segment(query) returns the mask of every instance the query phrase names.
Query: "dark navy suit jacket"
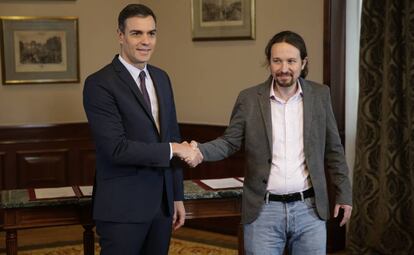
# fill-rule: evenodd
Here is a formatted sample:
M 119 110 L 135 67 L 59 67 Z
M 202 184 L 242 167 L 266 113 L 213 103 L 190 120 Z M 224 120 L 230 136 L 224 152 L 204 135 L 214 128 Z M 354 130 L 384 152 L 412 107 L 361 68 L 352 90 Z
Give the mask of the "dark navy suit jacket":
M 112 62 L 86 79 L 84 89 L 84 107 L 96 146 L 96 180 L 93 213 L 94 220 L 128 223 L 149 221 L 159 209 L 162 201 L 163 190 L 165 189 L 169 213 L 173 215 L 173 201 L 183 201 L 183 183 L 182 170 L 170 160 L 170 151 L 169 142 L 180 142 L 180 136 L 178 127 L 171 83 L 167 73 L 156 67 L 149 65 L 147 67 L 154 85 L 158 99 L 159 111 L 160 133 L 157 129 L 155 122 L 136 83 L 128 71 L 119 60 L 117 55 Z

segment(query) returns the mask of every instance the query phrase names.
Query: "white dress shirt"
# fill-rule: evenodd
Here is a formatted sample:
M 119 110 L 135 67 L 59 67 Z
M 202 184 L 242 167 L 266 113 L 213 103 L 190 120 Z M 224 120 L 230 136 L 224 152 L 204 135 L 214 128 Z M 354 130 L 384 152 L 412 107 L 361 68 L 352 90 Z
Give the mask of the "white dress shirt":
M 271 193 L 276 194 L 285 194 L 303 191 L 311 187 L 309 175 L 306 165 L 304 151 L 303 122 L 303 94 L 300 84 L 295 94 L 286 101 L 276 96 L 274 92 L 274 83 L 271 84 L 270 96 L 272 127 L 272 161 L 267 190 Z

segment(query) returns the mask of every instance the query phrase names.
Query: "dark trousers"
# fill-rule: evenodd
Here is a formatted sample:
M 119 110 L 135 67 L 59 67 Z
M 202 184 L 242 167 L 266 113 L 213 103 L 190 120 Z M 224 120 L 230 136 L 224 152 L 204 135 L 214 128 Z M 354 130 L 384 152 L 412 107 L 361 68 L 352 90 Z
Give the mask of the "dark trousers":
M 172 226 L 172 217 L 168 212 L 165 199 L 164 199 L 159 211 L 151 221 L 139 223 L 123 223 L 100 221 L 96 221 L 96 231 L 100 238 L 101 255 L 167 255 L 171 236 Z

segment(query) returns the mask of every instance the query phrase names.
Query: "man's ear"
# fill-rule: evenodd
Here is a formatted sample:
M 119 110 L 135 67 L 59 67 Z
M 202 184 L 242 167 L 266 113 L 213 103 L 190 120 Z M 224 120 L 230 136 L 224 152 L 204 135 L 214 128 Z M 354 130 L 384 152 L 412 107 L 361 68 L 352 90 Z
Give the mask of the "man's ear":
M 124 33 L 118 29 L 117 28 L 117 33 L 119 42 L 122 43 L 124 37 Z
M 303 59 L 302 63 L 301 70 L 303 70 L 308 62 L 308 57 L 305 57 L 307 58 Z

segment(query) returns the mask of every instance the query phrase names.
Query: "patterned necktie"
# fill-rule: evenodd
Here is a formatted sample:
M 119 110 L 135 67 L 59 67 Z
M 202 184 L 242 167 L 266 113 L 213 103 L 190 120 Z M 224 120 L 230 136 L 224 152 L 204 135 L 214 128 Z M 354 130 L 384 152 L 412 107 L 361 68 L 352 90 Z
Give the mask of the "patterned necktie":
M 150 98 L 146 87 L 145 76 L 146 78 L 146 73 L 143 71 L 141 71 L 139 75 L 140 85 L 140 89 L 143 96 L 151 112 L 151 105 Z

